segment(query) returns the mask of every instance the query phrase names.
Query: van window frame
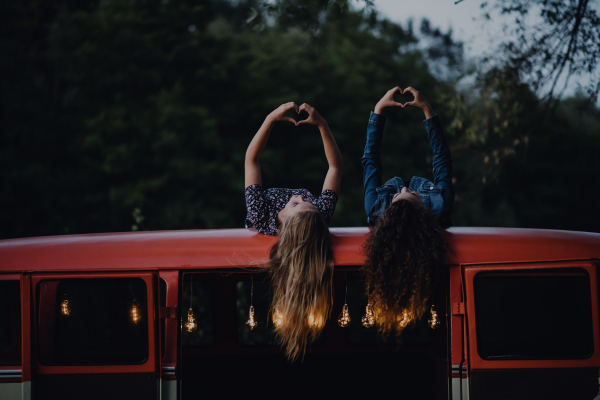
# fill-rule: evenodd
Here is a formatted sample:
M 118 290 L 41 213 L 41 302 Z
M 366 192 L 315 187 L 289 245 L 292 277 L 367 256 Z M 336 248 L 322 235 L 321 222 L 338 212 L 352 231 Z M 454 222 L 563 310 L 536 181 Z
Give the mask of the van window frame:
M 596 265 L 592 260 L 584 261 L 554 261 L 530 263 L 521 263 L 477 265 L 462 265 L 466 299 L 465 306 L 466 326 L 468 338 L 469 359 L 470 369 L 511 369 L 534 368 L 540 369 L 547 368 L 583 368 L 596 367 L 600 362 L 600 326 L 598 314 L 598 289 Z M 477 345 L 478 341 L 477 330 L 477 323 L 475 311 L 475 292 L 474 288 L 475 278 L 481 272 L 535 272 L 542 269 L 546 271 L 554 269 L 563 269 L 585 270 L 589 276 L 593 337 L 593 352 L 588 358 L 570 359 L 514 359 L 508 360 L 504 359 L 488 360 L 481 357 L 478 352 Z
M 32 322 L 31 331 L 33 341 L 37 343 L 39 333 L 37 317 L 38 313 L 38 298 L 36 298 L 36 288 L 39 283 L 46 280 L 91 279 L 132 278 L 139 278 L 143 280 L 146 286 L 146 303 L 147 317 L 145 321 L 148 333 L 147 344 L 147 356 L 144 362 L 133 364 L 121 364 L 69 365 L 44 365 L 39 358 L 38 349 L 34 347 L 34 354 L 32 354 L 32 362 L 35 372 L 39 374 L 69 374 L 73 373 L 86 374 L 111 373 L 150 373 L 157 372 L 160 352 L 160 344 L 157 319 L 155 316 L 159 311 L 157 294 L 158 290 L 158 277 L 156 272 L 141 271 L 137 272 L 82 272 L 72 273 L 40 273 L 32 274 L 31 286 L 32 306 Z

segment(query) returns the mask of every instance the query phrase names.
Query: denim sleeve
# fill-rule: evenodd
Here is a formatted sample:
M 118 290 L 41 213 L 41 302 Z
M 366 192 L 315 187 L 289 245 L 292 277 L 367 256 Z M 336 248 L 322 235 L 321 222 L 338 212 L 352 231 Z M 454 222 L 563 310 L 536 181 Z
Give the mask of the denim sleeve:
M 382 185 L 382 165 L 380 159 L 380 148 L 383 136 L 383 132 L 385 124 L 385 116 L 371 112 L 367 128 L 367 139 L 362 159 L 363 171 L 364 201 L 365 210 L 368 215 L 374 203 L 377 199 L 377 195 L 376 188 Z
M 433 167 L 434 183 L 442 188 L 442 197 L 444 201 L 442 223 L 444 225 L 450 225 L 450 218 L 452 213 L 454 201 L 454 195 L 452 183 L 452 161 L 449 147 L 444 134 L 439 117 L 437 115 L 424 121 L 425 126 L 432 149 L 434 157 L 433 162 Z

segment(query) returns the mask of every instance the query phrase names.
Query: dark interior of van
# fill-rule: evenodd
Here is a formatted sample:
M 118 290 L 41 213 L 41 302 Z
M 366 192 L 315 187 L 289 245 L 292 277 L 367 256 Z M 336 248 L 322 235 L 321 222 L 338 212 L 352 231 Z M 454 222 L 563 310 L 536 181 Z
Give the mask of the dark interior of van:
M 403 332 L 399 342 L 394 338 L 382 339 L 374 327 L 365 329 L 360 322 L 368 302 L 364 284 L 356 270 L 337 269 L 334 278 L 334 303 L 331 316 L 322 334 L 307 351 L 303 359 L 292 362 L 287 360 L 277 343 L 268 314 L 270 299 L 270 286 L 268 278 L 263 274 L 238 273 L 185 273 L 182 279 L 182 311 L 192 307 L 198 328 L 190 334 L 182 324 L 181 346 L 182 356 L 182 395 L 183 399 L 208 398 L 323 398 L 367 398 L 387 396 L 414 399 L 447 399 L 448 373 L 446 342 L 444 287 L 435 289 L 435 305 L 442 322 L 436 330 L 429 327 L 426 318 Z M 337 320 L 346 299 L 351 320 L 350 326 L 343 328 L 338 325 Z M 258 326 L 251 331 L 245 324 L 248 316 L 251 296 Z M 183 325 L 188 314 L 183 314 Z

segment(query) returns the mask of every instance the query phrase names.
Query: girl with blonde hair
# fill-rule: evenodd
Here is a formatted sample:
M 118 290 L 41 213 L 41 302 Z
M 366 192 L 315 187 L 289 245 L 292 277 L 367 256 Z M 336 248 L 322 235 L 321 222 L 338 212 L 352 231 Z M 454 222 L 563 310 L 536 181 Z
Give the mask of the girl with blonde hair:
M 333 263 L 328 226 L 336 205 L 342 177 L 342 159 L 341 154 L 326 121 L 314 108 L 307 104 L 299 106 L 292 102 L 282 105 L 268 115 L 248 147 L 245 162 L 245 192 L 247 212 L 246 227 L 256 229 L 263 234 L 279 236 L 278 242 L 270 249 L 269 268 L 272 276 L 273 296 L 271 311 L 276 333 L 289 359 L 294 360 L 303 355 L 307 345 L 316 339 L 323 328 L 329 315 L 332 301 L 332 285 Z M 290 122 L 296 125 L 309 124 L 319 128 L 329 168 L 325 178 L 321 194 L 318 198 L 305 189 L 290 189 L 276 188 L 263 190 L 259 160 L 274 124 L 279 121 Z M 305 110 L 309 118 L 297 122 L 286 114 L 293 109 L 297 114 Z

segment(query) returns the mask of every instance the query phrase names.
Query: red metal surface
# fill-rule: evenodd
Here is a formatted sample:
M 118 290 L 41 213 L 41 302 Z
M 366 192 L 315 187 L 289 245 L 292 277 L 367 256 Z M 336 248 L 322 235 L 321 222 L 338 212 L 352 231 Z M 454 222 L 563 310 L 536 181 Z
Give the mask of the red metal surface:
M 32 309 L 31 302 L 31 275 L 23 275 L 21 279 L 21 302 L 22 346 L 22 381 L 24 382 L 31 381 L 32 372 L 31 357 L 32 347 L 31 324 L 31 313 Z
M 467 347 L 466 338 L 464 334 L 465 330 L 464 321 L 465 316 L 456 314 L 453 313 L 449 315 L 449 328 L 451 332 L 451 366 L 455 366 L 462 367 L 467 366 L 467 356 L 466 351 Z M 463 301 L 461 280 L 461 270 L 460 266 L 452 266 L 449 271 L 450 291 L 450 298 L 451 304 L 459 303 Z M 452 377 L 459 377 L 459 374 L 453 374 Z M 465 377 L 467 374 L 463 372 L 462 376 Z
M 0 241 L 0 272 L 41 271 L 124 270 L 233 268 L 249 265 L 254 262 L 267 259 L 269 250 L 277 237 L 262 235 L 251 229 L 227 229 L 219 230 L 172 231 L 72 235 L 4 240 Z M 449 228 L 448 235 L 454 247 L 453 264 L 469 264 L 523 262 L 600 258 L 600 234 L 579 232 L 507 228 Z M 368 228 L 332 228 L 332 245 L 337 265 L 361 265 L 364 259 L 361 248 L 368 233 Z
M 177 367 L 177 347 L 178 343 L 177 328 L 178 320 L 173 318 L 165 318 L 165 332 L 161 333 L 165 336 L 165 353 L 162 355 L 161 366 L 170 367 Z M 159 271 L 159 278 L 164 279 L 166 283 L 167 290 L 166 295 L 166 307 L 177 307 L 178 299 L 178 291 L 179 271 Z M 172 380 L 177 379 L 177 375 L 172 375 L 168 376 L 162 376 L 163 379 Z
M 587 368 L 600 366 L 600 331 L 596 266 L 590 262 L 559 262 L 555 263 L 540 263 L 505 265 L 497 265 L 493 268 L 498 271 L 523 270 L 566 268 L 576 267 L 585 269 L 588 273 L 590 278 L 594 340 L 594 351 L 591 357 L 586 359 L 566 360 L 483 360 L 477 352 L 477 337 L 473 281 L 476 274 L 482 271 L 489 271 L 489 266 L 474 266 L 465 268 L 464 272 L 466 291 L 466 311 L 468 316 L 469 354 L 470 369 L 530 369 L 553 368 Z
M 33 367 L 37 374 L 87 374 L 110 373 L 157 373 L 157 330 L 155 326 L 156 317 L 149 317 L 158 312 L 153 305 L 158 303 L 155 297 L 156 290 L 154 282 L 155 277 L 155 273 L 145 272 L 139 272 L 86 273 L 66 273 L 60 274 L 52 273 L 34 274 L 31 279 L 31 288 L 35 288 L 40 281 L 46 279 L 87 278 L 135 277 L 143 279 L 147 287 L 147 311 L 149 318 L 147 318 L 148 328 L 148 336 L 149 351 L 147 360 L 143 364 L 131 365 L 106 365 L 50 366 L 42 365 L 37 359 L 37 352 L 35 350 L 26 359 L 24 354 L 23 360 L 32 360 Z M 31 331 L 35 332 L 37 328 L 35 318 L 32 318 Z M 31 311 L 32 315 L 37 315 L 37 311 L 34 304 Z M 25 377 L 25 361 L 22 369 Z M 33 346 L 23 346 L 29 349 Z M 27 333 L 31 332 L 28 328 Z M 35 340 L 30 343 L 35 343 Z

